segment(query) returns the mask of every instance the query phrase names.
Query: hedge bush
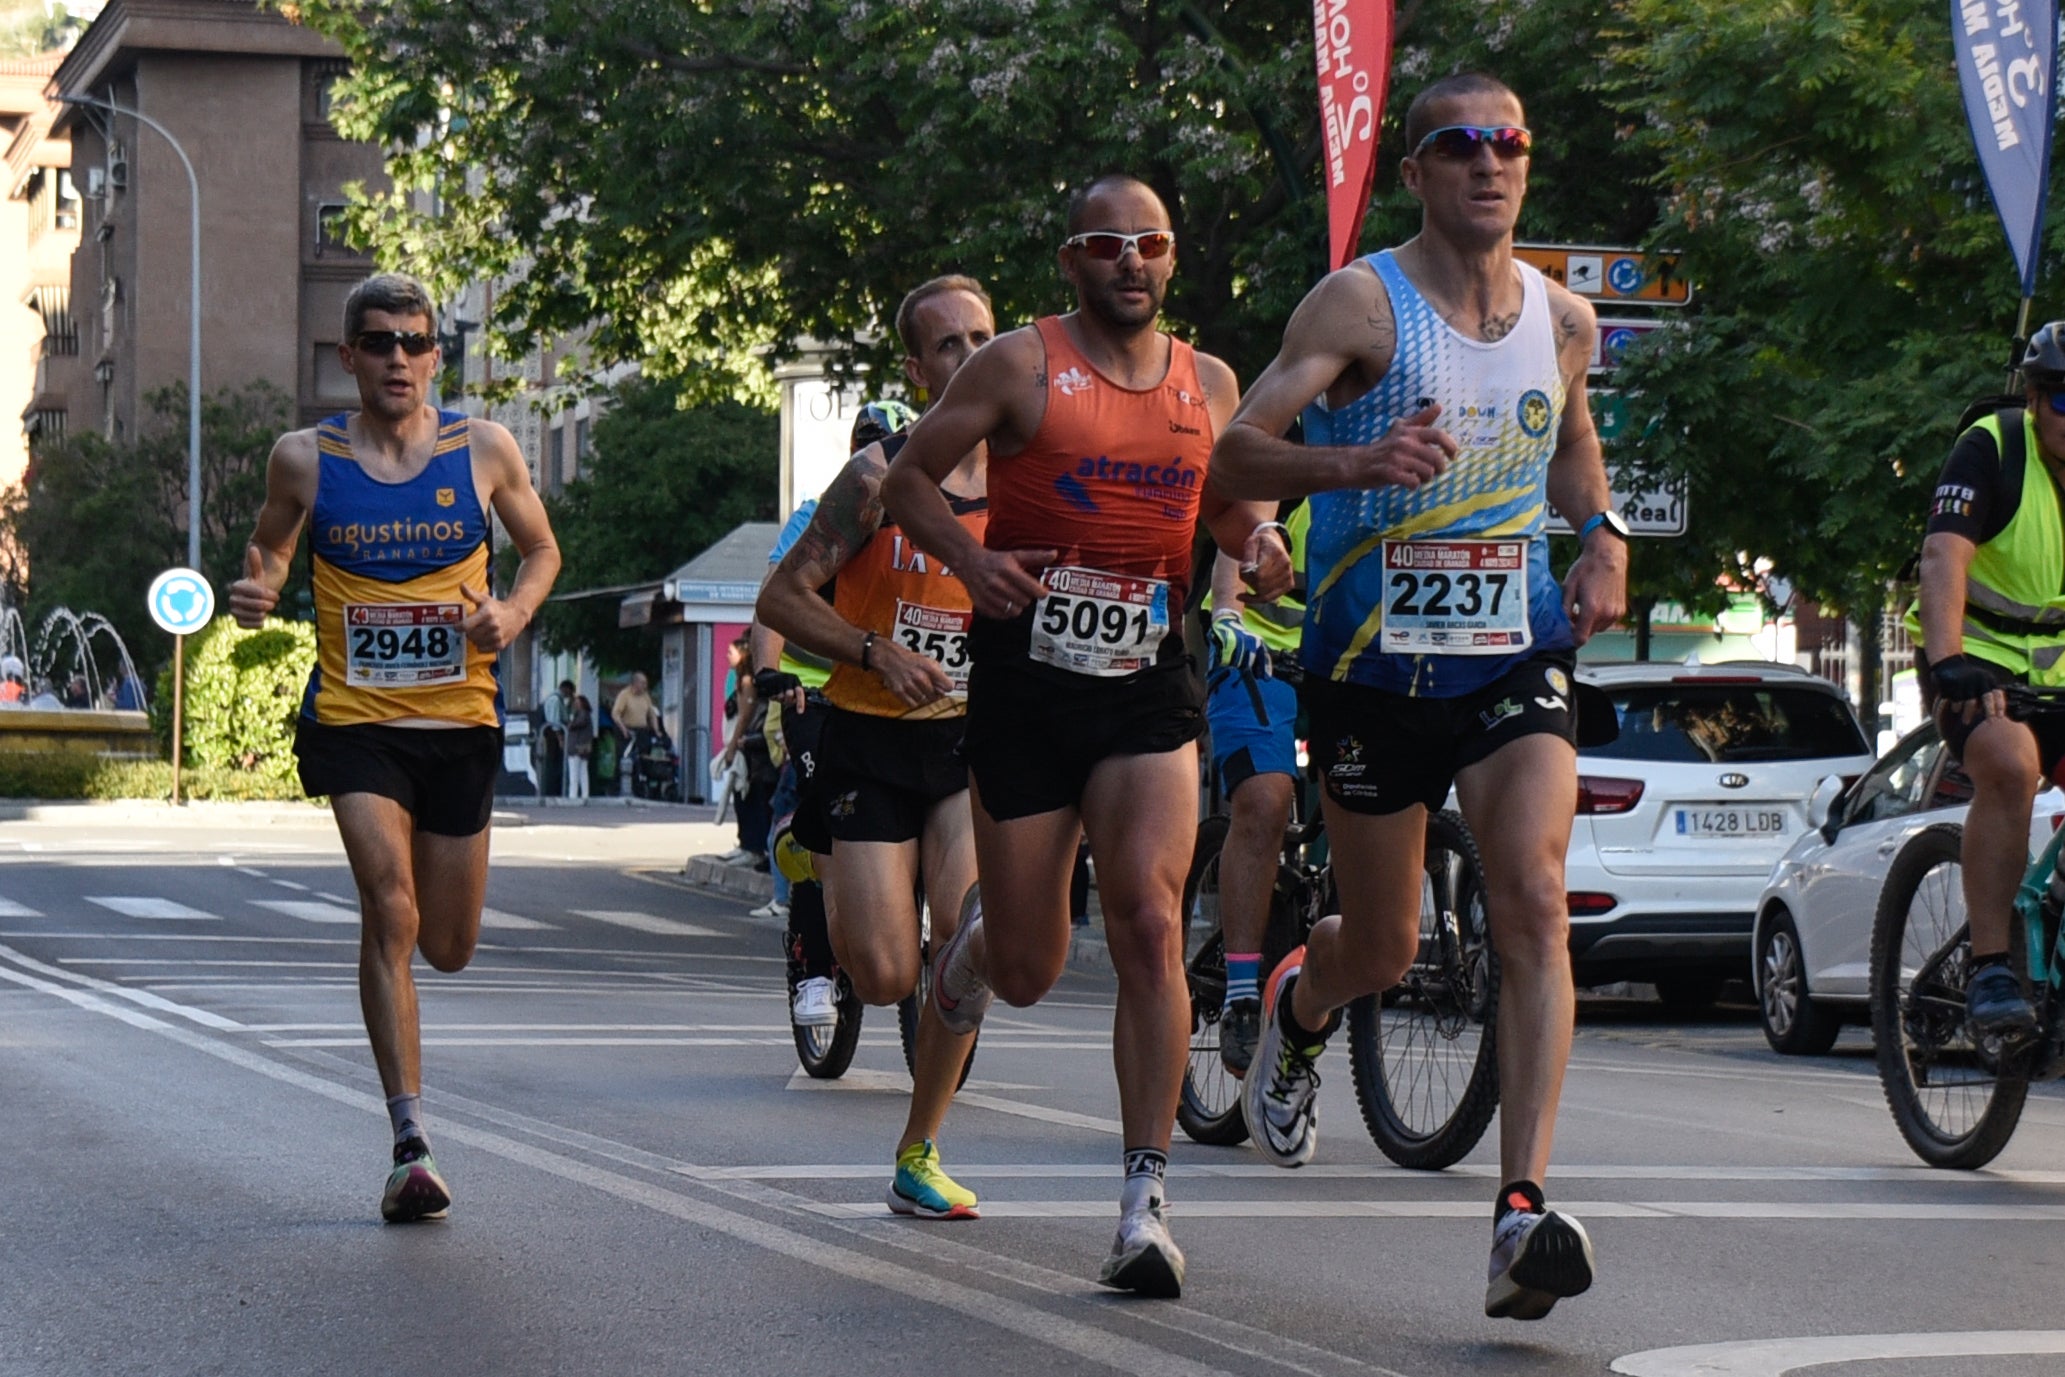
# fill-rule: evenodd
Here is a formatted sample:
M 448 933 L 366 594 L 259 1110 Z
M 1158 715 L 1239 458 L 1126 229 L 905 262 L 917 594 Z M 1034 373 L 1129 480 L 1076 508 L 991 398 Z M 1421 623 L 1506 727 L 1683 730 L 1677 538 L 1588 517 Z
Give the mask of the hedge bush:
M 244 630 L 227 616 L 219 616 L 187 643 L 184 712 L 185 763 L 201 770 L 240 771 L 291 784 L 295 777 L 292 750 L 293 726 L 316 655 L 314 627 L 307 623 L 269 619 L 259 631 Z M 160 674 L 151 712 L 163 752 L 170 756 L 171 669 Z
M 0 752 L 0 798 L 76 800 L 170 799 L 172 769 L 169 761 L 106 758 L 84 753 L 48 752 Z M 182 797 L 198 800 L 300 800 L 303 796 L 296 780 L 242 769 L 201 767 L 182 771 Z

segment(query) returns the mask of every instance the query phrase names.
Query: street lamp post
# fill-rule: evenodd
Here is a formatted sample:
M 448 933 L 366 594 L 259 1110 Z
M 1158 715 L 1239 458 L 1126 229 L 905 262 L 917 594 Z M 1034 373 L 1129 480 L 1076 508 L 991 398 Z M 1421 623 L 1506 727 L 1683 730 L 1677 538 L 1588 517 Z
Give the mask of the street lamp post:
M 188 525 L 188 567 L 201 572 L 201 481 L 200 456 L 201 371 L 200 274 L 200 226 L 198 184 L 192 164 L 178 140 L 155 119 L 139 111 L 98 97 L 70 95 L 60 98 L 66 104 L 94 107 L 134 118 L 163 136 L 182 162 L 190 187 L 190 337 L 188 470 L 189 498 Z

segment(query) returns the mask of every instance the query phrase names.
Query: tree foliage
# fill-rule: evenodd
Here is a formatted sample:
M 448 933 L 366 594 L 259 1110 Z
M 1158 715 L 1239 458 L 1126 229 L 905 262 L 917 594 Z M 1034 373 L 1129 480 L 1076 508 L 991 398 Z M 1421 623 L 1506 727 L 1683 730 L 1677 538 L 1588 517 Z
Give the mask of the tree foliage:
M 101 613 L 117 628 L 143 672 L 171 655 L 170 638 L 155 628 L 145 609 L 145 591 L 158 572 L 187 562 L 188 407 L 183 383 L 149 393 L 138 439 L 118 443 L 88 430 L 37 450 L 21 482 L 0 496 L 0 546 L 8 562 L 6 578 L 32 627 L 57 606 Z M 261 380 L 203 398 L 201 419 L 202 571 L 219 591 L 241 574 L 244 547 L 265 492 L 265 467 L 272 445 L 290 423 L 291 398 Z
M 621 593 L 568 597 L 592 590 L 644 583 L 674 570 L 743 522 L 774 518 L 777 495 L 769 457 L 778 450 L 779 424 L 776 414 L 725 401 L 683 410 L 679 386 L 636 379 L 623 385 L 593 431 L 593 451 L 579 477 L 546 504 L 564 560 L 556 597 L 542 612 L 541 627 L 548 646 L 555 649 L 586 648 L 606 672 L 656 669 L 654 641 L 648 632 L 617 628 Z
M 1609 92 L 1641 148 L 1660 161 L 1667 198 L 1651 239 L 1680 249 L 1700 295 L 1680 327 L 1646 339 L 1619 377 L 1629 388 L 1630 424 L 1615 456 L 1652 474 L 1688 481 L 1693 532 L 1681 542 L 1650 542 L 1642 561 L 1689 600 L 1715 601 L 1717 570 L 1754 587 L 1758 560 L 1768 561 L 1806 597 L 1848 611 L 1875 612 L 1888 580 L 1918 547 L 1928 493 L 1966 402 L 2002 386 L 2018 288 L 1962 116 L 1945 7 L 1911 0 L 1833 0 L 1742 7 L 1691 0 L 1625 0 L 1610 55 Z M 2044 261 L 2050 275 L 2060 267 L 2055 245 Z

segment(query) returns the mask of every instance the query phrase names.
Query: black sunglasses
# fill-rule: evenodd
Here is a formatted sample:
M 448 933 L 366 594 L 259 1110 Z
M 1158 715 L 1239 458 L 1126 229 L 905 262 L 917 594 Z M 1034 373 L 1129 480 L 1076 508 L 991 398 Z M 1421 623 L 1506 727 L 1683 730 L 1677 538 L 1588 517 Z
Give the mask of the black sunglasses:
M 1457 161 L 1473 160 L 1482 146 L 1488 143 L 1501 159 L 1511 160 L 1529 154 L 1533 145 L 1529 129 L 1516 126 L 1487 127 L 1468 125 L 1457 125 L 1436 129 L 1425 136 L 1414 150 L 1413 156 L 1418 157 L 1431 147 L 1442 158 Z
M 353 348 L 375 357 L 386 358 L 398 344 L 407 356 L 418 357 L 429 353 L 437 347 L 437 338 L 433 333 L 412 331 L 369 330 L 360 332 L 352 342 Z

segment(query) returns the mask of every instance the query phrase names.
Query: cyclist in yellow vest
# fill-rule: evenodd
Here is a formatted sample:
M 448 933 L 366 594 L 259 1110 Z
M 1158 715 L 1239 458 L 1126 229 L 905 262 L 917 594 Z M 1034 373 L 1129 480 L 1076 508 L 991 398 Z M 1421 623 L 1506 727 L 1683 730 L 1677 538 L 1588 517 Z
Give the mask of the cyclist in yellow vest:
M 1220 1059 L 1236 1077 L 1245 1077 L 1259 1036 L 1261 1016 L 1260 965 L 1271 897 L 1299 774 L 1296 754 L 1298 652 L 1303 630 L 1305 551 L 1310 509 L 1301 500 L 1282 524 L 1288 538 L 1296 585 L 1293 592 L 1273 601 L 1250 600 L 1235 558 L 1218 554 L 1205 607 L 1210 617 L 1206 712 L 1215 772 L 1230 809 L 1229 828 L 1220 853 L 1219 896 L 1227 978 L 1219 1025 Z
M 2053 321 L 2035 332 L 2021 363 L 2026 403 L 1983 418 L 1959 436 L 1936 488 L 1922 553 L 1920 595 L 1906 622 L 1918 638 L 1917 659 L 1926 698 L 1950 750 L 1960 759 L 1975 788 L 1960 852 L 1972 954 L 1966 1013 L 1976 1033 L 1998 1035 L 2034 1030 L 2037 1018 L 2008 955 L 2012 902 L 2024 868 L 2034 793 L 2065 756 L 2065 726 L 2055 716 L 2030 725 L 2006 717 L 2002 682 L 2065 686 L 2065 524 L 2058 487 L 2065 464 L 2065 321 Z

